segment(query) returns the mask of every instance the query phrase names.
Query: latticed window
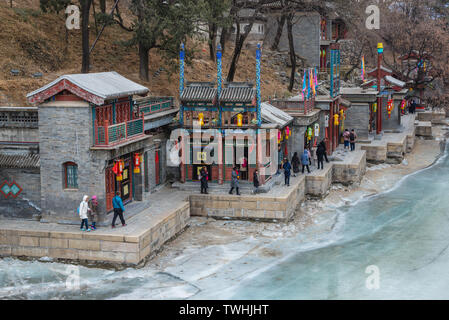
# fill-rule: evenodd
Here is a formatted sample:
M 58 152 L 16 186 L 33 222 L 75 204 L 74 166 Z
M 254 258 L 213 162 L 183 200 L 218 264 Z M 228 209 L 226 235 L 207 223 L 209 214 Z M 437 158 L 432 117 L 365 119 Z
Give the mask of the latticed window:
M 65 183 L 64 187 L 67 189 L 78 189 L 78 176 L 77 169 L 78 169 L 76 164 L 72 162 L 68 162 L 64 164 L 65 179 Z

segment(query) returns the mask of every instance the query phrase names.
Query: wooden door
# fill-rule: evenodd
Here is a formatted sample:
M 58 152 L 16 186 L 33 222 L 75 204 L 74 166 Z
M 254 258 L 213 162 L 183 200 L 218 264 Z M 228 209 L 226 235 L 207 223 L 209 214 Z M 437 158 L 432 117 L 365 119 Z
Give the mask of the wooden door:
M 112 167 L 106 168 L 105 175 L 106 197 L 106 208 L 107 212 L 112 211 L 113 209 L 112 200 L 114 196 L 115 190 L 115 175 L 113 171 L 112 172 Z

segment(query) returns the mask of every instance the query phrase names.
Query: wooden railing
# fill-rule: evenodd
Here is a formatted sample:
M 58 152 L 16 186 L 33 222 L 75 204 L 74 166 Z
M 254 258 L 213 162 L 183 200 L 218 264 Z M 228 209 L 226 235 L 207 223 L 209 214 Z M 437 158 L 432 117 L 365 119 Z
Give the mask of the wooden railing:
M 98 126 L 97 121 L 95 123 L 95 146 L 110 146 L 118 144 L 142 135 L 144 134 L 144 117 L 112 125 L 108 125 L 108 120 L 106 120 L 103 126 Z
M 135 101 L 134 107 L 137 108 L 139 114 L 142 114 L 147 115 L 155 113 L 164 111 L 174 106 L 174 98 L 172 97 L 151 97 Z
M 286 112 L 292 112 L 306 115 L 311 112 L 312 112 L 315 104 L 315 99 L 313 98 L 309 100 L 304 102 L 284 100 L 274 100 L 270 101 L 270 104 L 277 108 L 282 110 Z

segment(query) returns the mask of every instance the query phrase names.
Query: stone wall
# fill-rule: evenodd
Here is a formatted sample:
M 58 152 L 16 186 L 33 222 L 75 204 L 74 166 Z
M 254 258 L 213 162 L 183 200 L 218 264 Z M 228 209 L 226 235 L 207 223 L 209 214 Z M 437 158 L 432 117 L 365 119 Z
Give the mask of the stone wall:
M 322 197 L 326 195 L 332 183 L 333 164 L 325 166 L 324 170 L 317 170 L 306 176 L 306 194 L 313 197 Z
M 9 197 L 5 199 L 1 193 L 0 195 L 0 216 L 5 217 L 10 217 L 27 219 L 31 219 L 34 214 L 39 214 L 41 205 L 40 172 L 39 168 L 25 169 L 14 169 L 0 168 L 0 185 L 5 181 L 11 184 L 14 180 L 23 190 L 16 198 Z
M 432 138 L 433 136 L 432 126 L 431 122 L 429 122 L 419 121 L 416 127 L 416 134 L 417 136 L 421 136 L 427 138 Z
M 384 98 L 383 97 L 382 110 L 382 130 L 396 130 L 400 128 L 401 126 L 401 117 L 400 102 L 402 101 L 395 101 L 395 105 L 390 117 L 388 117 L 387 105 L 388 99 Z
M 333 183 L 340 183 L 346 185 L 354 184 L 355 183 L 359 183 L 362 179 L 366 172 L 366 153 L 364 152 L 359 155 L 358 160 L 351 163 L 339 162 L 334 162 L 333 167 Z
M 367 161 L 375 163 L 382 163 L 386 161 L 387 157 L 387 145 L 385 144 L 367 144 L 361 146 L 361 149 L 366 151 L 366 157 Z
M 351 107 L 346 111 L 346 119 L 344 122 L 345 128 L 350 129 L 348 130 L 354 129 L 357 134 L 359 140 L 367 140 L 369 133 L 369 103 L 352 103 Z
M 100 204 L 105 203 L 104 170 L 106 165 L 105 161 L 107 156 L 106 152 L 94 152 L 90 150 L 93 141 L 91 115 L 91 109 L 87 105 L 64 107 L 40 105 L 39 110 L 39 131 L 41 178 L 41 201 L 43 221 L 68 222 L 78 221 L 77 208 L 84 195 L 97 195 Z M 78 166 L 78 189 L 65 189 L 64 182 L 64 162 L 75 162 Z
M 289 191 L 285 196 L 268 197 L 255 195 L 251 196 L 212 195 L 203 195 L 199 194 L 190 196 L 190 214 L 193 216 L 203 216 L 219 218 L 246 219 L 276 220 L 287 221 L 292 218 L 298 205 L 304 200 L 305 181 L 304 177 L 300 177 L 295 184 L 290 187 Z
M 37 127 L 36 129 L 30 128 L 16 128 L 0 127 L 0 141 L 5 142 L 32 142 L 37 143 L 39 139 L 39 133 Z
M 39 141 L 38 124 L 38 113 L 37 108 L 31 107 L 23 107 L 19 108 L 11 107 L 0 107 L 0 142 L 33 142 L 35 143 Z
M 106 234 L 100 231 L 93 233 L 51 231 L 25 230 L 21 228 L 7 229 L 0 225 L 0 256 L 48 257 L 58 259 L 97 262 L 135 266 L 157 252 L 164 243 L 178 234 L 186 227 L 189 216 L 189 203 L 183 203 L 179 208 L 167 214 L 165 218 L 150 227 L 140 235 Z

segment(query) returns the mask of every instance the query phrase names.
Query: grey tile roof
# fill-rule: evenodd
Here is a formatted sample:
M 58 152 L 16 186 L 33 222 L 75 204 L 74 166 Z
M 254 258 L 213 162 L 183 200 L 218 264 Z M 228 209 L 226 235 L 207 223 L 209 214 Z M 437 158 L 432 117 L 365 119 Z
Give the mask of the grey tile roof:
M 122 76 L 116 72 L 101 72 L 103 73 L 72 74 L 64 75 L 50 83 L 26 95 L 28 99 L 37 94 L 55 85 L 61 81 L 67 80 L 84 90 L 94 95 L 106 100 L 132 95 L 142 95 L 148 93 L 149 89 Z
M 291 122 L 292 122 L 294 118 L 287 113 L 271 105 L 270 103 L 266 102 L 262 102 L 261 105 L 261 116 L 265 123 L 266 122 L 272 124 L 279 128 L 283 128 Z
M 16 155 L 14 155 L 0 154 L 0 168 L 39 168 L 40 166 L 40 158 L 39 154 Z
M 256 96 L 256 89 L 253 88 L 252 84 L 248 83 L 228 83 L 230 84 L 225 84 L 225 88 L 223 88 L 220 97 L 220 102 L 234 102 L 247 103 L 251 103 Z
M 217 95 L 217 89 L 213 87 L 213 84 L 206 82 L 204 83 L 188 83 L 184 89 L 180 98 L 181 102 L 199 102 L 201 101 L 212 102 L 216 99 Z

